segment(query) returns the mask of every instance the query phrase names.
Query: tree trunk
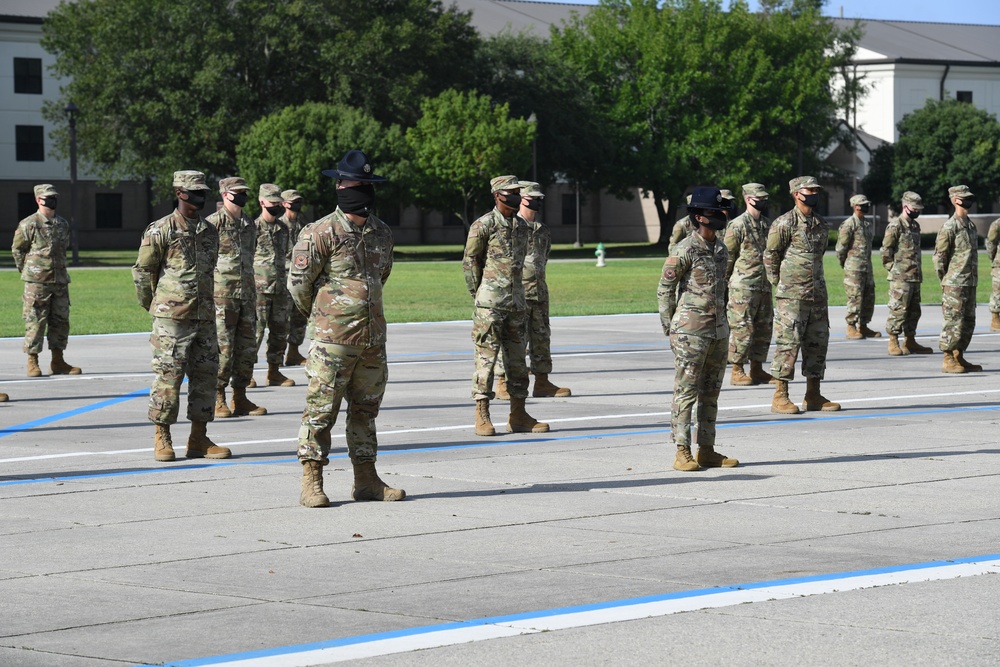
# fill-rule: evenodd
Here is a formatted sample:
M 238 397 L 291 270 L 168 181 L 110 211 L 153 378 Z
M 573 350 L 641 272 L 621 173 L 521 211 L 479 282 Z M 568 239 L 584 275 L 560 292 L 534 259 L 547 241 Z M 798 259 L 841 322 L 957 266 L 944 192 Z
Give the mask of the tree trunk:
M 664 207 L 663 202 L 665 198 L 661 191 L 653 190 L 654 205 L 657 212 L 660 228 L 660 233 L 656 245 L 660 245 L 664 246 L 668 245 L 673 226 L 673 222 L 669 217 L 670 212 L 676 208 L 672 206 Z

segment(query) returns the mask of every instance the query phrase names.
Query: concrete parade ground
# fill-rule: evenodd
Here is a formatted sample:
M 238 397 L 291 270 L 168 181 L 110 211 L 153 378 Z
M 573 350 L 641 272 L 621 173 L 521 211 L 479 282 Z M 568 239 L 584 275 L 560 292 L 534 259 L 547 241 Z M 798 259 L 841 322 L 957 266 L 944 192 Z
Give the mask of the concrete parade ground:
M 298 505 L 300 467 L 293 452 L 305 393 L 303 368 L 285 370 L 299 385 L 249 390 L 269 415 L 213 421 L 208 435 L 234 451 L 232 460 L 155 463 L 146 406 L 151 375 L 148 334 L 72 337 L 66 356 L 84 375 L 28 379 L 20 340 L 0 339 L 0 389 L 12 398 L 0 406 L 0 666 L 176 665 L 303 666 L 354 660 L 361 665 L 995 665 L 999 654 L 1000 550 L 1000 334 L 990 334 L 988 309 L 979 306 L 977 332 L 967 355 L 984 373 L 941 374 L 940 306 L 926 305 L 918 338 L 934 355 L 889 358 L 885 339 L 847 341 L 843 308 L 831 308 L 832 333 L 824 395 L 843 404 L 842 413 L 771 414 L 772 386 L 723 387 L 717 449 L 742 461 L 738 468 L 674 472 L 668 420 L 675 361 L 655 315 L 579 317 L 553 320 L 554 381 L 573 390 L 570 399 L 528 399 L 528 412 L 553 426 L 550 434 L 504 434 L 508 403 L 491 404 L 498 437 L 475 437 L 470 321 L 389 326 L 390 379 L 379 421 L 381 477 L 409 495 L 400 503 L 353 503 L 340 414 L 324 484 L 334 506 L 309 510 Z M 173 434 L 180 458 L 189 429 L 184 402 Z M 792 399 L 800 404 L 806 384 L 800 376 L 790 386 Z M 879 306 L 872 326 L 883 329 L 887 308 Z

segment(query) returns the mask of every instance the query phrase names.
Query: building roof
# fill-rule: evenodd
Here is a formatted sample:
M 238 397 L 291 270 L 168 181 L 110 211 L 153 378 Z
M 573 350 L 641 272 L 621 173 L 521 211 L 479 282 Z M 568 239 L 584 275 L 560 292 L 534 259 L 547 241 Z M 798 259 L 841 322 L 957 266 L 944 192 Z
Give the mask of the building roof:
M 451 0 L 453 4 L 462 12 L 472 12 L 471 24 L 483 35 L 493 35 L 508 30 L 515 33 L 530 32 L 542 37 L 547 37 L 551 26 L 558 26 L 569 19 L 575 13 L 585 14 L 594 8 L 594 5 L 576 4 L 556 2 L 542 2 L 523 0 Z M 450 4 L 445 0 L 444 5 Z
M 60 0 L 4 0 L 0 5 L 0 22 L 29 23 L 41 23 L 42 19 L 52 10 L 58 6 Z
M 899 21 L 862 20 L 863 35 L 859 42 L 859 52 L 856 58 L 859 62 L 904 60 L 905 61 L 961 64 L 995 65 L 1000 64 L 1000 26 Z M 853 26 L 853 19 L 833 19 L 840 27 Z

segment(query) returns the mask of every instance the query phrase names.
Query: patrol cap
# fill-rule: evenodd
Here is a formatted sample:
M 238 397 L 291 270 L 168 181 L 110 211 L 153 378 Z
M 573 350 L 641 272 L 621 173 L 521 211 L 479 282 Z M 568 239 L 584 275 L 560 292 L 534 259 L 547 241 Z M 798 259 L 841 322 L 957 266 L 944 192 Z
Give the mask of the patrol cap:
M 731 191 L 727 189 L 720 189 L 720 193 L 723 198 L 730 201 L 735 201 L 735 197 Z
M 902 196 L 902 204 L 916 210 L 922 210 L 924 207 L 921 196 L 915 192 L 907 191 Z
M 966 185 L 959 185 L 948 188 L 949 200 L 956 197 L 965 198 L 974 198 L 975 196 Z
M 301 201 L 305 198 L 295 189 L 289 189 L 281 192 L 281 196 L 284 202 L 288 202 Z
M 490 182 L 491 189 L 491 193 L 495 193 L 504 190 L 520 190 L 521 184 L 516 176 L 512 175 L 505 175 L 493 178 Z
M 870 205 L 871 203 L 865 195 L 861 194 L 857 194 L 850 198 L 850 202 L 851 206 L 857 206 Z
M 272 203 L 282 203 L 283 201 L 280 187 L 274 184 L 268 183 L 260 184 L 259 191 L 259 199 L 265 201 Z
M 33 189 L 35 198 L 43 198 L 53 196 L 58 196 L 58 193 L 52 184 L 38 184 L 40 185 L 35 185 Z
M 248 191 L 249 189 L 244 179 L 240 177 L 228 177 L 220 180 L 219 183 L 219 189 L 220 193 L 233 192 Z
M 209 190 L 204 173 L 192 170 L 174 171 L 173 178 L 172 187 L 179 188 L 186 190 Z
M 764 185 L 759 183 L 750 183 L 742 185 L 742 195 L 755 198 L 768 198 L 769 194 L 766 190 Z
M 545 195 L 541 192 L 540 184 L 532 181 L 521 181 L 517 184 L 521 189 L 521 195 L 523 196 L 540 199 L 544 199 Z
M 691 209 L 723 211 L 730 209 L 729 202 L 723 196 L 721 192 L 718 188 L 711 186 L 699 186 L 694 188 L 691 194 L 691 199 L 687 207 Z
M 790 192 L 791 194 L 803 189 L 812 188 L 822 189 L 822 186 L 818 182 L 816 178 L 812 176 L 801 176 L 790 180 L 789 184 Z

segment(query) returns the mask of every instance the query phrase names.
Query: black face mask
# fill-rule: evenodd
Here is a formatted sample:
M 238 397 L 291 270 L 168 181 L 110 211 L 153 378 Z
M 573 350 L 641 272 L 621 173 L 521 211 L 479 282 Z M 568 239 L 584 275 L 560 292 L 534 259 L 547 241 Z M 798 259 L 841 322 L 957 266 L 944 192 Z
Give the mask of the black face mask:
M 284 206 L 280 204 L 277 205 L 267 206 L 263 209 L 268 212 L 271 216 L 278 217 L 281 215 L 284 209 Z
M 337 189 L 338 203 L 339 208 L 344 212 L 366 218 L 370 215 L 375 199 L 374 186 L 371 184 L 364 184 L 355 186 Z
M 505 195 L 501 195 L 500 200 L 502 203 L 511 208 L 516 212 L 519 208 L 521 203 L 521 198 L 520 194 L 509 194 Z
M 870 205 L 864 205 L 860 206 L 860 209 L 863 214 L 865 214 L 869 213 L 871 209 Z
M 294 202 L 290 204 L 288 208 L 293 212 L 297 212 L 301 211 L 303 204 L 302 202 Z
M 233 193 L 232 203 L 238 207 L 244 207 L 248 199 L 248 195 L 245 191 L 240 193 Z
M 751 204 L 756 210 L 762 214 L 766 213 L 768 209 L 768 200 L 751 200 Z
M 706 226 L 715 231 L 721 231 L 725 229 L 728 221 L 724 216 L 703 216 L 707 218 L 707 222 L 700 222 L 698 223 Z
M 539 211 L 542 207 L 542 200 L 540 199 L 533 198 L 524 202 L 525 206 L 530 210 L 535 211 Z
M 43 205 L 48 208 L 55 210 L 57 206 L 58 201 L 56 197 L 44 197 L 43 200 Z
M 206 201 L 206 195 L 203 193 L 198 193 L 194 191 L 184 191 L 186 197 L 185 201 L 197 210 L 200 210 L 204 208 Z
M 917 220 L 920 215 L 920 211 L 910 211 L 906 213 L 911 220 Z
M 971 198 L 962 198 L 961 203 L 962 207 L 966 209 L 970 209 L 975 204 L 975 200 Z
M 820 199 L 820 195 L 817 193 L 813 194 L 804 194 L 802 200 L 803 204 L 811 208 L 816 207 L 819 203 Z

